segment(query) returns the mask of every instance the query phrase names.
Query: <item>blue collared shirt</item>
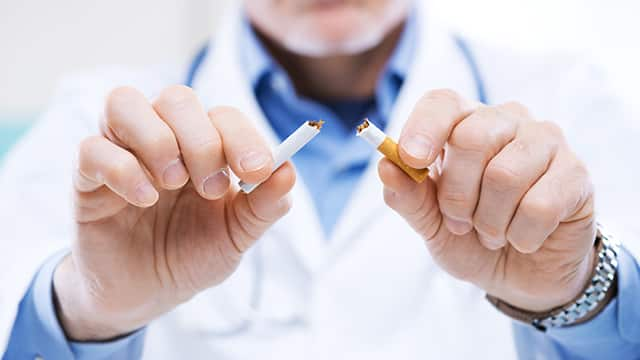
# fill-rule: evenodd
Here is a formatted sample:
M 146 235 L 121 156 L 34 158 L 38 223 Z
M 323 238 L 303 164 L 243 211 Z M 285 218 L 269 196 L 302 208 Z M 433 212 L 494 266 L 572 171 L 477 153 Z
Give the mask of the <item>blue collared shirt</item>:
M 305 120 L 322 118 L 328 122 L 322 133 L 293 159 L 302 179 L 310 190 L 325 233 L 329 237 L 334 225 L 373 152 L 365 143 L 353 136 L 354 127 L 363 117 L 368 117 L 383 127 L 388 123 L 390 112 L 405 78 L 417 44 L 415 20 L 412 16 L 407 24 L 398 45 L 378 82 L 374 96 L 370 98 L 354 99 L 331 103 L 322 103 L 299 96 L 284 70 L 277 65 L 265 50 L 249 25 L 244 23 L 241 57 L 259 103 L 268 120 L 280 138 L 284 138 Z M 640 270 L 636 260 L 624 250 L 620 257 L 620 266 L 618 275 L 619 295 L 593 320 L 577 326 L 540 332 L 529 326 L 514 324 L 515 340 L 520 357 L 524 359 L 534 358 L 555 359 L 573 358 L 602 359 L 627 359 L 640 357 Z M 94 343 L 75 343 L 67 341 L 57 319 L 52 299 L 52 280 L 54 270 L 64 252 L 49 259 L 38 272 L 21 302 L 5 356 L 10 359 L 32 358 L 38 354 L 51 359 L 75 358 L 82 359 L 138 358 L 143 351 L 144 329 L 112 342 Z

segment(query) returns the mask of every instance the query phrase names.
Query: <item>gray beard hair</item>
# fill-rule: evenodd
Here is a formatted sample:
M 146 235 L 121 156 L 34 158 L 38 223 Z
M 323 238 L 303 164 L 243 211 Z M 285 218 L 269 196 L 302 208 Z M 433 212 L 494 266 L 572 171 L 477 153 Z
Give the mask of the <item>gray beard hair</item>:
M 339 43 L 324 42 L 320 39 L 315 39 L 306 32 L 289 32 L 288 36 L 284 38 L 281 44 L 285 49 L 296 54 L 313 57 L 320 57 L 340 55 L 351 55 L 364 52 L 380 44 L 388 33 L 392 29 L 406 17 L 407 13 L 411 8 L 414 0 L 400 0 L 390 4 L 390 9 L 387 10 L 387 16 L 384 20 L 384 26 L 373 27 L 374 31 L 367 29 L 362 30 L 358 34 Z

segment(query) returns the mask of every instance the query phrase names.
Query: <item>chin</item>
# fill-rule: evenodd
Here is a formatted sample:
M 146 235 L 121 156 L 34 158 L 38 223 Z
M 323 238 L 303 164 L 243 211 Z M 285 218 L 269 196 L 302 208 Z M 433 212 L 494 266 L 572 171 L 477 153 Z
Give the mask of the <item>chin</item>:
M 299 23 L 297 21 L 295 25 L 302 32 L 307 33 L 310 37 L 338 43 L 350 39 L 358 34 L 366 31 L 367 23 L 376 20 L 367 14 L 350 7 L 344 7 L 340 10 L 328 11 L 318 11 L 312 12 L 301 17 Z
M 311 13 L 292 23 L 286 36 L 281 38 L 281 44 L 290 51 L 303 55 L 318 57 L 325 56 L 350 55 L 366 51 L 382 42 L 386 35 L 404 19 L 406 13 L 400 12 L 391 16 L 387 15 L 382 19 L 352 8 Z
M 379 26 L 371 26 L 371 21 L 376 20 L 354 10 L 346 10 L 332 15 L 318 14 L 309 15 L 293 24 L 289 33 L 282 38 L 282 45 L 294 52 L 314 56 L 348 54 L 364 51 L 378 44 L 385 36 L 387 29 Z
M 300 55 L 319 57 L 342 55 L 349 55 L 366 51 L 378 45 L 392 29 L 398 25 L 406 17 L 411 0 L 378 0 L 367 3 L 366 1 L 312 0 L 294 8 L 280 9 L 268 0 L 261 2 L 254 0 L 247 0 L 246 4 L 252 5 L 247 8 L 251 21 L 264 33 L 287 50 Z M 271 3 L 271 7 L 257 6 Z

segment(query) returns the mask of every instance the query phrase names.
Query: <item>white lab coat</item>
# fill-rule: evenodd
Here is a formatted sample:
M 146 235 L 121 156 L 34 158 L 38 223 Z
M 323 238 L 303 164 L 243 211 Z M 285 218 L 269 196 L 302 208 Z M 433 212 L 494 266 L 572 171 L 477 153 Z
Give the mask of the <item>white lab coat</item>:
M 474 286 L 453 279 L 433 264 L 422 240 L 383 202 L 381 185 L 376 175 L 376 158 L 372 160 L 329 240 L 324 238 L 310 195 L 300 178 L 293 191 L 294 206 L 290 214 L 273 226 L 246 256 L 237 271 L 224 284 L 208 290 L 149 325 L 143 357 L 150 359 L 330 359 L 334 358 L 399 359 L 457 359 L 478 358 L 509 359 L 515 357 L 510 321 L 492 308 Z M 0 252 L 0 350 L 7 340 L 20 300 L 38 266 L 54 252 L 67 246 L 74 236 L 71 202 L 71 176 L 79 140 L 96 132 L 105 93 L 115 86 L 126 84 L 140 88 L 151 98 L 167 85 L 184 82 L 187 65 L 139 70 L 112 68 L 97 74 L 76 76 L 66 82 L 37 126 L 18 144 L 7 160 L 0 177 L 0 223 L 2 230 Z M 588 162 L 596 185 L 600 220 L 619 232 L 627 246 L 637 249 L 639 228 L 633 218 L 640 200 L 632 180 L 638 170 L 637 131 L 602 87 L 592 69 L 562 57 L 522 56 L 470 43 L 493 103 L 517 100 L 529 106 L 538 117 L 560 123 L 577 152 Z M 414 104 L 430 88 L 451 88 L 469 98 L 476 98 L 475 85 L 469 66 L 446 29 L 420 11 L 419 31 L 420 41 L 415 59 L 392 114 L 388 132 L 396 138 Z M 207 107 L 223 104 L 237 107 L 257 121 L 256 125 L 275 145 L 276 137 L 256 103 L 237 57 L 237 11 L 223 24 L 193 85 Z

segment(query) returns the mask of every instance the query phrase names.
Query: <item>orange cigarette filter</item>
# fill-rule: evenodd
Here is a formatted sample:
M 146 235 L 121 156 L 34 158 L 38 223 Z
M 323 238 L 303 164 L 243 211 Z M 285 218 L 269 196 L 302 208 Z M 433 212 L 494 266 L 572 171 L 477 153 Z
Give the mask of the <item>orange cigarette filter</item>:
M 399 155 L 398 148 L 398 144 L 367 119 L 365 119 L 363 123 L 357 127 L 357 135 L 367 141 L 388 159 L 394 163 L 415 181 L 420 184 L 429 176 L 429 169 L 418 169 L 411 167 L 402 161 Z

